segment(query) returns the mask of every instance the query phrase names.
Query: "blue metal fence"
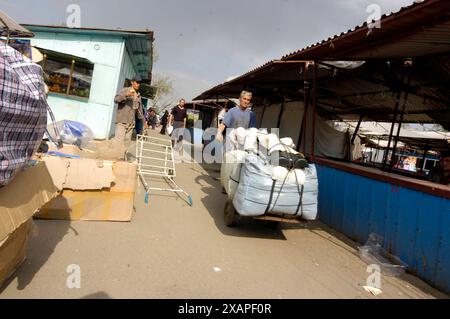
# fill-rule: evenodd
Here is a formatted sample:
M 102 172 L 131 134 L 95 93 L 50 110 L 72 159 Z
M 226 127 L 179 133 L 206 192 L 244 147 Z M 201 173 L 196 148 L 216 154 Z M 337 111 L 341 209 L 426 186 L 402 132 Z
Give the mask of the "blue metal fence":
M 408 266 L 409 271 L 415 274 L 439 289 L 450 294 L 450 200 L 445 198 L 365 177 L 323 165 L 317 165 L 319 181 L 319 216 L 323 222 L 358 242 L 363 243 L 367 240 L 370 233 L 376 233 L 381 235 L 385 238 L 384 245 L 389 252 L 401 258 Z

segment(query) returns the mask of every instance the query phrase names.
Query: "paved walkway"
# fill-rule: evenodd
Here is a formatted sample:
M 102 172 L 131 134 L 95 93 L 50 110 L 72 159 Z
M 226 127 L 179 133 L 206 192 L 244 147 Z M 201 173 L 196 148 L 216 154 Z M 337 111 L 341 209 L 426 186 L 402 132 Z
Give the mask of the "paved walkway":
M 0 298 L 375 298 L 363 290 L 367 277 L 366 266 L 357 255 L 356 244 L 318 222 L 288 224 L 283 222 L 276 227 L 268 221 L 245 220 L 236 228 L 227 228 L 223 222 L 222 212 L 226 197 L 221 192 L 218 167 L 195 164 L 181 164 L 177 166 L 178 172 L 177 182 L 193 195 L 194 207 L 190 206 L 174 194 L 151 194 L 148 208 L 144 201 L 144 191 L 140 184 L 135 199 L 136 212 L 131 223 L 48 221 L 37 220 L 38 234 L 30 239 L 27 260 L 12 279 L 0 291 Z M 382 277 L 382 294 L 376 298 L 428 298 L 446 297 L 414 276 L 405 275 L 401 278 Z M 81 289 L 67 289 L 66 284 L 67 276 L 66 267 L 74 263 L 81 267 Z

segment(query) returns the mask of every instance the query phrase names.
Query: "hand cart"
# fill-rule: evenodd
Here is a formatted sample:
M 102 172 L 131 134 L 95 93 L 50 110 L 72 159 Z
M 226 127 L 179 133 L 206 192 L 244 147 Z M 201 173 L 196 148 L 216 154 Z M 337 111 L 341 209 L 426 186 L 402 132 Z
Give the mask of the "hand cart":
M 138 135 L 136 145 L 136 156 L 138 164 L 138 175 L 143 184 L 146 191 L 145 202 L 148 204 L 150 190 L 159 191 L 167 191 L 185 195 L 185 199 L 191 207 L 193 203 L 192 197 L 180 187 L 178 185 L 174 180 L 176 176 L 175 162 L 174 157 L 172 144 L 170 139 L 158 138 L 146 135 Z M 150 187 L 146 177 L 163 177 L 171 188 L 162 188 Z

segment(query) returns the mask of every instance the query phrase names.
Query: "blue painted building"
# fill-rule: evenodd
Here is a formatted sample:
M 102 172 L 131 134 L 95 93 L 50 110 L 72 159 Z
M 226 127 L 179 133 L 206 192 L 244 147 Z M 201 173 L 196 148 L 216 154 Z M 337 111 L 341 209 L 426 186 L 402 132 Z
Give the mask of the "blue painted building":
M 137 76 L 148 83 L 151 82 L 153 58 L 153 31 L 136 31 L 93 29 L 82 28 L 78 29 L 63 27 L 32 25 L 23 25 L 36 35 L 30 42 L 43 53 L 45 58 L 41 65 L 49 76 L 50 90 L 48 98 L 48 102 L 54 113 L 57 121 L 67 119 L 81 122 L 87 125 L 93 130 L 96 139 L 106 139 L 114 135 L 114 120 L 117 107 L 114 103 L 114 97 L 117 91 L 121 89 L 127 80 Z

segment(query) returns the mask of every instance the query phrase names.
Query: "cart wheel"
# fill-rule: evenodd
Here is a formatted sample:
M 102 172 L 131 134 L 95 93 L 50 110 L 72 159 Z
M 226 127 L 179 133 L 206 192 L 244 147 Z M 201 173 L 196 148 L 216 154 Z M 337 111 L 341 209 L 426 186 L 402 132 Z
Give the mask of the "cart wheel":
M 231 200 L 227 200 L 227 201 L 224 208 L 224 217 L 225 225 L 229 227 L 232 227 L 236 225 L 236 211 Z

